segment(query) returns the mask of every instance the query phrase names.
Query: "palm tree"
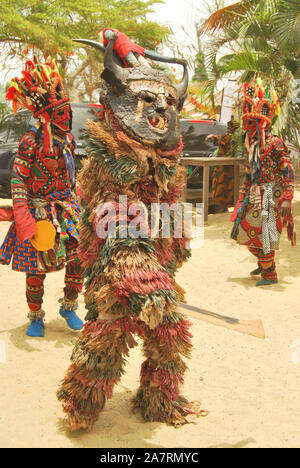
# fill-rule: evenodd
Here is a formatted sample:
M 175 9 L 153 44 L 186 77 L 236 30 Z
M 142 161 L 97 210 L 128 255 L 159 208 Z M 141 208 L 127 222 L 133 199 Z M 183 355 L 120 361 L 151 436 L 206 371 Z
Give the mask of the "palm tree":
M 234 21 L 242 19 L 240 18 L 247 13 L 248 9 L 254 6 L 257 0 L 248 0 L 246 1 L 241 1 L 229 6 L 220 9 L 212 13 L 209 17 L 204 23 L 202 29 L 202 33 L 208 33 L 215 32 L 218 30 L 232 25 Z
M 204 22 L 201 33 L 210 34 L 212 38 L 206 53 L 206 61 L 208 77 L 207 90 L 212 100 L 218 80 L 223 78 L 233 73 L 238 74 L 240 83 L 253 79 L 259 75 L 278 89 L 280 100 L 282 104 L 282 113 L 276 124 L 275 129 L 299 147 L 298 132 L 300 112 L 300 107 L 293 97 L 295 96 L 293 84 L 300 76 L 300 0 L 245 0 L 215 12 Z M 222 57 L 218 58 L 221 51 Z

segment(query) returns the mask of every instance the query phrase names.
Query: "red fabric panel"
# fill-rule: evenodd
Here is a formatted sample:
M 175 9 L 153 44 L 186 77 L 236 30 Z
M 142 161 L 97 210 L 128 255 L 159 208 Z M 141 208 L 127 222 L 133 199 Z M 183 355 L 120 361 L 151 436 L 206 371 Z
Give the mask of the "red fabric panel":
M 105 28 L 103 31 L 103 41 L 105 46 L 107 46 L 108 42 L 108 41 L 104 36 L 104 34 L 106 30 L 110 30 L 114 32 L 118 32 L 118 37 L 114 44 L 113 48 L 120 57 L 123 60 L 130 51 L 139 53 L 140 55 L 144 56 L 144 51 L 145 49 L 132 41 L 123 33 L 117 30 L 110 28 Z
M 79 201 L 81 200 L 81 196 L 82 196 L 80 185 L 78 181 L 76 181 L 76 187 L 75 189 L 77 197 Z
M 34 218 L 31 214 L 28 208 L 27 204 L 21 204 L 19 203 L 13 206 L 13 211 L 18 239 L 21 243 L 29 239 L 37 233 L 36 222 Z
M 13 209 L 11 208 L 0 208 L 0 221 L 13 221 L 14 217 L 13 213 Z

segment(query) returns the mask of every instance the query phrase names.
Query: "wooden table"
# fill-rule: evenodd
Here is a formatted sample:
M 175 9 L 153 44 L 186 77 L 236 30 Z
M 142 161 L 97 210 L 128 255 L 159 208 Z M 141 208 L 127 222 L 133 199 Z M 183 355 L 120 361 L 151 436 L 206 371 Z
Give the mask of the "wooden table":
M 234 166 L 234 202 L 235 204 L 239 196 L 240 184 L 240 164 L 244 165 L 248 162 L 243 158 L 239 158 L 219 157 L 215 158 L 201 157 L 182 157 L 181 160 L 182 165 L 186 166 L 194 166 L 194 170 L 186 179 L 186 185 L 185 192 L 183 195 L 183 200 L 186 201 L 188 197 L 188 193 L 187 184 L 189 180 L 194 174 L 198 171 L 199 167 L 203 167 L 203 186 L 202 190 L 199 190 L 199 197 L 202 192 L 202 202 L 204 205 L 204 221 L 207 221 L 208 217 L 209 199 L 209 177 L 210 167 L 215 166 Z

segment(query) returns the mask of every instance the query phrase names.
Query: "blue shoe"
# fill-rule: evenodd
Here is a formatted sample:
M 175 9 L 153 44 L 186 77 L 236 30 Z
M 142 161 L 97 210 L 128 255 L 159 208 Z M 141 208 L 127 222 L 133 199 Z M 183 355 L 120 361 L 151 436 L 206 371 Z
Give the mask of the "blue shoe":
M 61 307 L 59 312 L 61 316 L 65 319 L 69 327 L 74 330 L 80 330 L 83 326 L 83 322 L 77 315 L 74 310 L 66 310 L 62 308 Z
M 31 321 L 29 326 L 25 334 L 31 337 L 44 337 L 44 323 L 43 319 L 38 319 L 40 320 L 32 321 Z
M 278 280 L 271 280 L 263 279 L 259 281 L 256 284 L 256 286 L 267 286 L 278 283 Z
M 258 267 L 254 270 L 250 272 L 251 277 L 252 276 L 256 276 L 260 274 L 261 274 L 262 270 L 262 267 L 258 266 L 260 267 Z

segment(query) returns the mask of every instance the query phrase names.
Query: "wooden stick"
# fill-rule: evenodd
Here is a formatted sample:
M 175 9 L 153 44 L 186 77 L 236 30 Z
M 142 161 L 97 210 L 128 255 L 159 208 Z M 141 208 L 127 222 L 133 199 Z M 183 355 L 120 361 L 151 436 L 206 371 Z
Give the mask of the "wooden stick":
M 257 337 L 261 339 L 265 339 L 265 333 L 262 321 L 260 320 L 241 320 L 221 315 L 192 306 L 185 304 L 181 304 L 180 312 L 193 318 L 207 322 L 215 325 L 224 327 L 241 333 L 246 334 Z
M 208 166 L 204 166 L 203 171 L 203 189 L 202 202 L 204 205 L 204 222 L 207 222 L 208 218 L 209 198 L 209 174 L 210 170 Z

